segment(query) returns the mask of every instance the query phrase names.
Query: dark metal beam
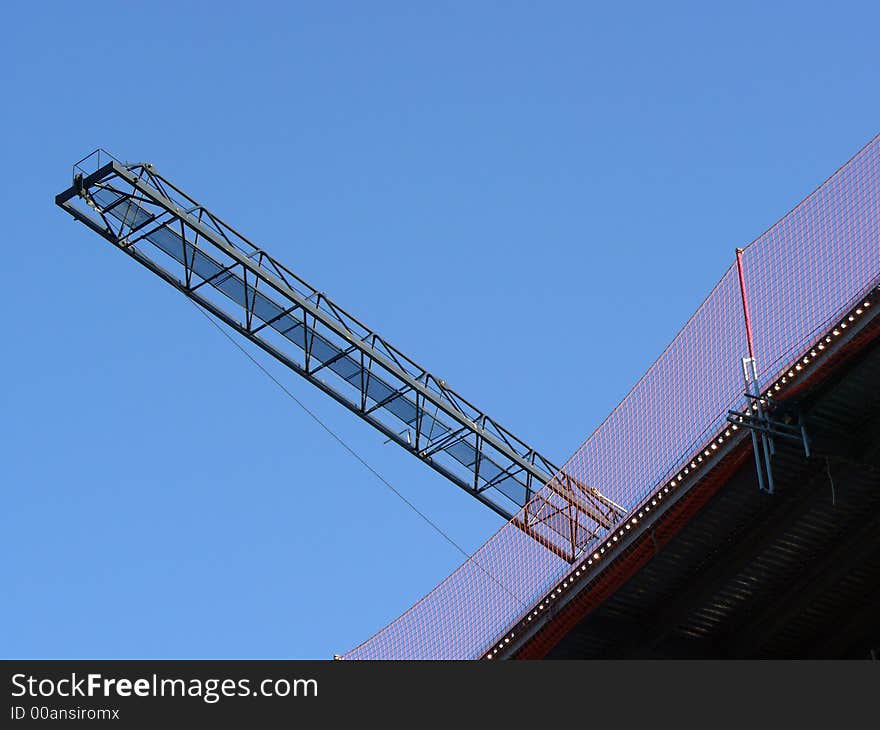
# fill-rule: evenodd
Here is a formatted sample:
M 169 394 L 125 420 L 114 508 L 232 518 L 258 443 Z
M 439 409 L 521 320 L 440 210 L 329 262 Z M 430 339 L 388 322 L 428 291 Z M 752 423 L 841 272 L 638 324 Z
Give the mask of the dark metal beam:
M 242 335 L 371 424 L 383 434 L 507 519 L 550 481 L 556 494 L 577 508 L 573 513 L 581 528 L 560 533 L 549 520 L 526 515 L 528 531 L 554 543 L 562 553 L 574 556 L 581 550 L 577 536 L 609 528 L 625 511 L 625 506 L 615 505 L 574 479 L 385 340 L 181 190 L 147 163 L 128 164 L 111 159 L 93 170 L 78 162 L 72 186 L 55 197 L 59 206 Z
M 857 566 L 880 549 L 875 539 L 880 529 L 880 515 L 876 515 L 853 534 L 842 537 L 815 563 L 803 565 L 805 569 L 799 578 L 789 585 L 783 593 L 774 595 L 765 611 L 749 618 L 748 623 L 742 630 L 726 639 L 727 653 L 736 657 L 754 657 L 760 649 L 791 621 L 799 615 L 812 603 L 843 580 L 849 571 Z

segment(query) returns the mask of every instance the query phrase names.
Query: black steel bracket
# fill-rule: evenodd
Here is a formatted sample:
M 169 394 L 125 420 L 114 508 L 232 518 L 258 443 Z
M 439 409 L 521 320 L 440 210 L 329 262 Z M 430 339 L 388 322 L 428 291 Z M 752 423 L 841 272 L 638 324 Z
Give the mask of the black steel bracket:
M 795 418 L 790 413 L 780 418 L 775 417 L 775 405 L 769 395 L 760 396 L 746 391 L 745 396 L 750 406 L 743 412 L 732 410 L 728 412 L 727 421 L 750 430 L 755 455 L 759 489 L 773 495 L 775 491 L 772 467 L 772 460 L 776 450 L 776 439 L 794 442 L 802 446 L 807 459 L 811 458 L 811 444 L 802 413 L 798 411 Z

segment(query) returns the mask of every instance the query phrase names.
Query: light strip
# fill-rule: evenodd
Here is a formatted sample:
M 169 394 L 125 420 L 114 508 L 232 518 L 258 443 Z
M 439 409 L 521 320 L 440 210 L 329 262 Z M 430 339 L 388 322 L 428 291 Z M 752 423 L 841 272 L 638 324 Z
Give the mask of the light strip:
M 614 529 L 618 531 L 587 559 L 586 566 L 609 560 L 614 543 L 635 525 L 673 489 L 677 488 L 701 466 L 704 456 L 708 457 L 740 427 L 734 423 L 717 436 L 683 469 L 665 486 L 644 500 L 637 517 L 632 517 Z M 880 292 L 879 285 L 864 300 L 846 315 L 832 329 L 797 360 L 796 365 L 764 391 L 752 408 L 757 411 L 758 405 L 766 405 L 778 393 L 791 386 L 791 382 L 805 374 L 808 365 L 815 365 L 827 347 L 872 306 L 872 295 Z M 539 615 L 550 608 L 550 604 L 575 585 L 574 579 L 588 572 L 583 561 L 573 574 L 569 573 L 561 584 L 557 585 L 525 618 L 520 620 L 517 625 L 530 622 Z M 513 639 L 516 633 L 511 630 L 484 658 L 491 659 Z

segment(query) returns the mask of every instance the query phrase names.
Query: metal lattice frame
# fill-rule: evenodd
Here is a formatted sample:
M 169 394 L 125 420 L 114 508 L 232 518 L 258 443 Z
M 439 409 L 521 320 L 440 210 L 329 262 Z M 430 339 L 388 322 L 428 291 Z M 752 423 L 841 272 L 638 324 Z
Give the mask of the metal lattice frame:
M 59 206 L 216 317 L 365 420 L 383 434 L 505 518 L 512 519 L 521 530 L 570 563 L 596 535 L 611 527 L 627 510 L 574 479 L 408 357 L 158 173 L 149 163 L 123 164 L 100 149 L 75 165 L 73 185 L 55 198 Z

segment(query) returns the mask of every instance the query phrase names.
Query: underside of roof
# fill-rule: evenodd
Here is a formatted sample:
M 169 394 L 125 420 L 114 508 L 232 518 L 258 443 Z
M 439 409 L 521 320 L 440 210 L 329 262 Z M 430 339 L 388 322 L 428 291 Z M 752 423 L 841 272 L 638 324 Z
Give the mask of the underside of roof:
M 751 443 L 747 441 L 655 526 L 642 540 L 642 556 L 623 579 L 586 586 L 578 600 L 510 654 L 520 658 L 796 658 L 871 657 L 880 652 L 880 345 L 874 325 L 840 358 L 785 404 L 786 412 L 804 418 L 811 445 L 809 458 L 797 442 L 779 441 L 772 459 L 775 494 L 760 491 Z

